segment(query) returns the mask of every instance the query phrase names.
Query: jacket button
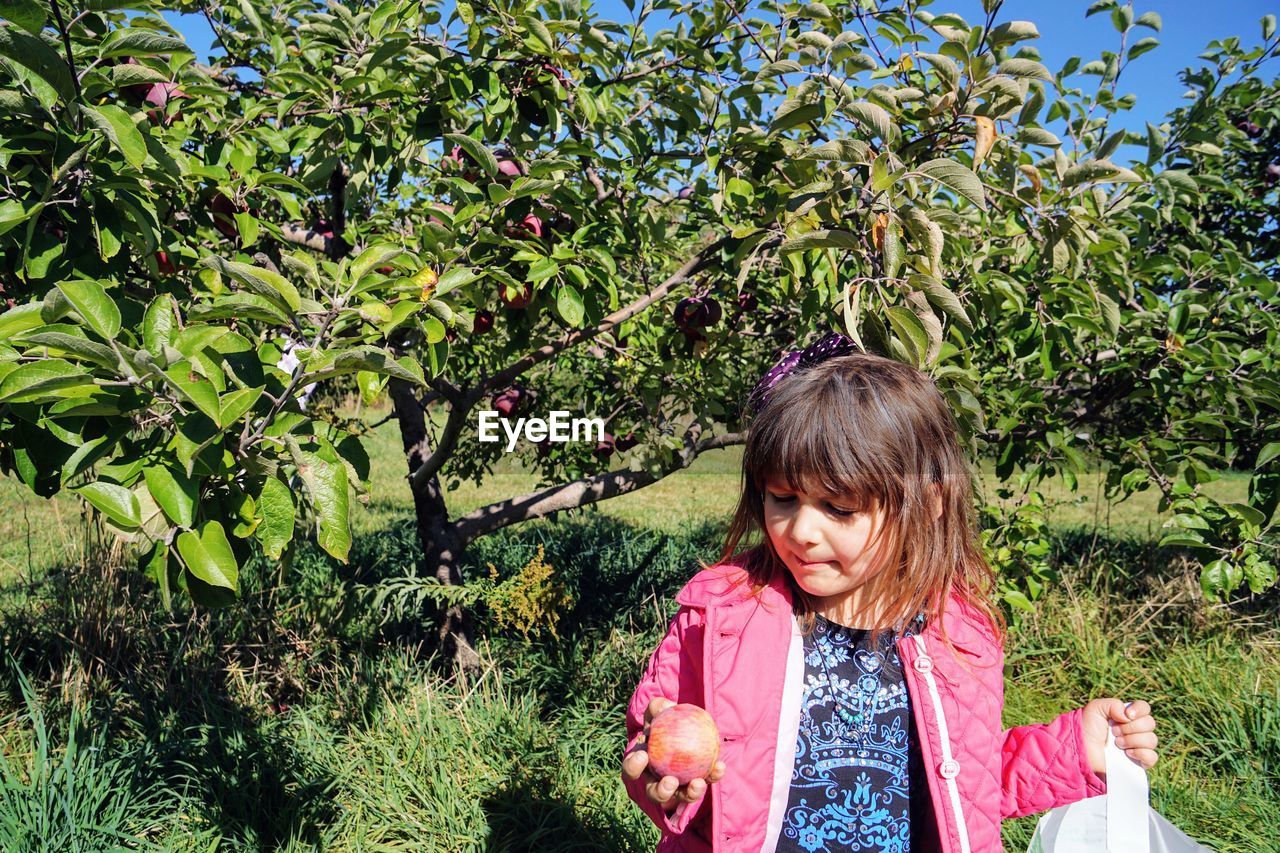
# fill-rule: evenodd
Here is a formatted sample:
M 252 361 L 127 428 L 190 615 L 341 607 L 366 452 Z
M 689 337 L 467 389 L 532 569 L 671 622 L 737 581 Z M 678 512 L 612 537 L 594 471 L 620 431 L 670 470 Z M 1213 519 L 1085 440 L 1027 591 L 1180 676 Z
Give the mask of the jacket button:
M 913 666 L 918 672 L 927 673 L 932 670 L 932 661 L 930 657 L 926 655 L 923 655 L 915 659 Z
M 952 779 L 956 777 L 960 770 L 960 766 L 958 762 L 953 759 L 949 759 L 939 763 L 938 770 L 940 776 L 945 779 Z

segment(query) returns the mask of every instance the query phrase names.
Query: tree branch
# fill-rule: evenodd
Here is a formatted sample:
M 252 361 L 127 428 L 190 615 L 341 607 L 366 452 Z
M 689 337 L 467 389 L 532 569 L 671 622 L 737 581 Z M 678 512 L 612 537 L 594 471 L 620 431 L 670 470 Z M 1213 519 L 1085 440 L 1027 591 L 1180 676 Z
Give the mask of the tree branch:
M 77 102 L 83 102 L 83 97 L 79 79 L 76 70 L 68 28 L 64 24 L 61 10 L 56 0 L 49 0 L 63 41 L 68 65 L 73 82 Z M 77 129 L 79 129 L 79 123 L 77 119 Z
M 506 526 L 601 501 L 623 494 L 634 492 L 689 466 L 703 452 L 745 443 L 745 433 L 731 433 L 700 440 L 701 425 L 695 423 L 686 434 L 683 449 L 678 452 L 672 465 L 656 474 L 649 471 L 616 470 L 482 507 L 454 521 L 462 542 L 466 543 Z
M 721 238 L 698 252 L 656 288 L 635 301 L 606 317 L 596 326 L 571 332 L 559 340 L 545 345 L 519 359 L 508 367 L 489 376 L 461 395 L 461 404 L 454 402 L 439 443 L 430 457 L 411 476 L 411 485 L 417 485 L 435 475 L 452 453 L 463 423 L 476 403 L 492 390 L 507 387 L 518 377 L 539 364 L 552 358 L 562 351 L 583 341 L 593 339 L 647 308 L 664 297 L 673 289 L 709 265 L 730 238 Z M 780 243 L 782 238 L 774 235 L 759 246 L 762 251 Z

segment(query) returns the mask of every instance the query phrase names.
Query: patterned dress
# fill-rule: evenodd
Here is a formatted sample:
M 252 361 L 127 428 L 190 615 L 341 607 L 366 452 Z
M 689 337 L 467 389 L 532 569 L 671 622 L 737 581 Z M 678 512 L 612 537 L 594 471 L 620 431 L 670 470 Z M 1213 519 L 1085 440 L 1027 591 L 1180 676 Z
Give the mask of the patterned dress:
M 817 615 L 815 630 L 803 640 L 806 665 L 802 710 L 789 798 L 776 851 L 910 851 L 913 832 L 922 837 L 929 795 L 908 694 L 893 632 L 884 632 L 875 650 L 870 647 L 870 630 L 845 627 Z M 918 633 L 924 624 L 921 613 L 902 630 L 903 637 Z

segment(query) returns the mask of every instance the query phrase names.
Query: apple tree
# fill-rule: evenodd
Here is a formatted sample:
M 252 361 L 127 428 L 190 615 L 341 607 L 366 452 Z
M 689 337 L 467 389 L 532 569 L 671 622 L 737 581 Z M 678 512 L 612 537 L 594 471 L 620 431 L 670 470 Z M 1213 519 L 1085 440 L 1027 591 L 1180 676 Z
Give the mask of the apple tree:
M 0 284 L 11 307 L 0 316 L 0 463 L 40 495 L 73 488 L 139 549 L 165 595 L 178 586 L 202 604 L 232 601 L 249 545 L 286 559 L 304 519 L 314 519 L 319 545 L 342 560 L 350 543 L 349 503 L 370 489 L 360 426 L 306 405 L 306 388 L 348 375 L 370 400 L 386 392 L 398 423 L 429 577 L 410 580 L 441 593 L 440 642 L 462 664 L 474 661 L 467 613 L 447 593 L 468 543 L 503 527 L 636 491 L 688 465 L 699 453 L 742 442 L 744 395 L 782 350 L 834 326 L 869 348 L 931 372 L 978 450 L 995 453 L 1002 476 L 1075 478 L 1094 458 L 1110 464 L 1113 495 L 1156 487 L 1175 511 L 1169 543 L 1195 550 L 1210 593 L 1274 585 L 1277 431 L 1276 323 L 1273 178 L 1249 146 L 1278 134 L 1277 84 L 1262 77 L 1280 46 L 1272 17 L 1263 19 L 1261 47 L 1215 44 L 1208 68 L 1186 73 L 1193 104 L 1140 131 L 1126 125 L 1123 71 L 1156 45 L 1160 16 L 1109 0 L 1088 7 L 1113 21 L 1117 48 L 1049 71 L 1035 49 L 1036 25 L 1003 17 L 997 0 L 974 22 L 919 2 L 650 2 L 611 22 L 578 1 L 176 4 L 207 19 L 222 54 L 202 64 L 151 3 L 74 5 L 13 0 L 0 13 L 0 152 L 7 177 L 0 206 Z M 520 445 L 519 453 L 543 478 L 538 489 L 462 515 L 449 512 L 449 484 L 484 477 L 505 451 L 477 440 L 477 411 L 491 407 L 515 417 L 561 410 L 607 419 L 601 443 Z M 1010 605 L 1028 607 L 1048 581 L 1035 532 L 1009 523 L 987 532 Z M 1199 489 L 1248 445 L 1253 473 L 1248 504 L 1218 504 Z M 1245 196 L 1257 217 L 1214 227 Z M 1252 156 L 1254 170 L 1228 180 L 1228 169 Z M 1116 162 L 1124 145 L 1141 147 L 1127 167 Z

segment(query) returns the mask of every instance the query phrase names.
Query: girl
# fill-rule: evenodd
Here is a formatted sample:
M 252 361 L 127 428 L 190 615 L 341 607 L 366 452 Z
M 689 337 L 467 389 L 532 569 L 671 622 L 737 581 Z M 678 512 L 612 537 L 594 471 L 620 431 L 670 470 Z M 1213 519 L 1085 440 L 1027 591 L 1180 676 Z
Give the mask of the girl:
M 991 596 L 994 579 L 976 540 L 971 479 L 947 403 L 924 373 L 904 364 L 858 351 L 849 339 L 834 333 L 805 351 L 791 353 L 762 379 L 749 399 L 754 413 L 743 458 L 743 490 L 718 565 L 701 570 L 675 597 L 680 606 L 629 704 L 622 775 L 628 793 L 663 831 L 658 851 L 999 851 L 1001 821 L 1106 793 L 1104 753 L 1108 726 L 1132 760 L 1147 768 L 1156 764 L 1154 722 L 1148 702 L 1101 698 L 1047 723 L 1002 730 L 1004 621 Z M 652 717 L 675 702 L 697 704 L 711 712 L 721 735 L 720 757 L 707 777 L 680 786 L 674 776 L 657 778 L 649 768 L 644 746 Z M 734 555 L 745 536 L 759 533 L 762 542 Z

